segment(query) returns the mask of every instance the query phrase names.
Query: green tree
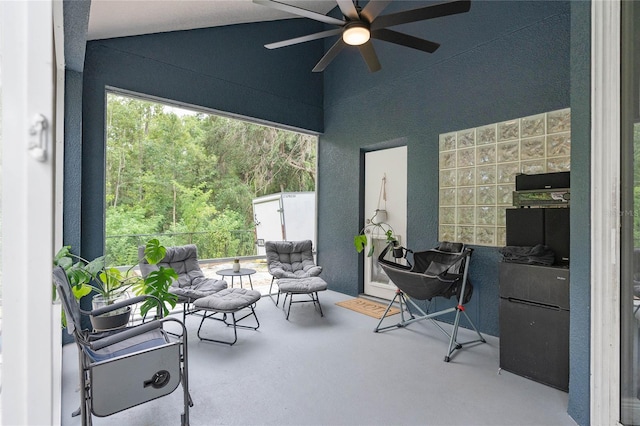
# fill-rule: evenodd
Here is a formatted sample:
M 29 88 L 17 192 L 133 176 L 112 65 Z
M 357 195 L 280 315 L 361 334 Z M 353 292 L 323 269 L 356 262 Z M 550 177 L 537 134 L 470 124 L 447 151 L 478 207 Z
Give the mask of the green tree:
M 247 230 L 253 230 L 252 198 L 280 191 L 314 191 L 315 185 L 316 137 L 273 128 L 224 117 L 206 114 L 179 115 L 154 102 L 108 93 L 107 102 L 106 198 L 107 204 L 107 236 L 135 233 L 157 233 L 168 232 L 192 234 L 191 241 L 198 237 L 199 251 L 205 248 L 218 256 L 228 252 L 235 256 L 241 250 L 252 250 L 253 242 L 246 238 Z M 122 245 L 131 243 L 108 237 L 106 246 L 109 252 L 129 254 Z M 168 245 L 185 243 L 185 237 L 176 235 L 173 242 L 163 239 Z M 219 241 L 219 247 L 213 247 L 211 241 Z
M 117 265 L 128 265 L 134 263 L 138 256 L 138 246 L 148 238 L 142 237 L 137 237 L 137 235 L 149 235 L 157 233 L 162 220 L 161 216 L 147 216 L 143 207 L 125 207 L 121 206 L 119 207 L 108 207 L 106 214 L 106 229 L 117 231 L 107 237 L 106 252 L 107 256 L 112 264 Z

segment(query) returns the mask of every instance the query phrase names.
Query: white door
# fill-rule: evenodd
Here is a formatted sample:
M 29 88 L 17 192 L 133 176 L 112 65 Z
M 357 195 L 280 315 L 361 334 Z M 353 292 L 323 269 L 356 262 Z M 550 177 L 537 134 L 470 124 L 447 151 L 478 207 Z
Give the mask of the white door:
M 60 348 L 60 340 L 55 337 L 52 311 L 53 201 L 53 149 L 54 107 L 53 9 L 51 1 L 2 1 L 0 5 L 2 103 L 2 199 L 1 203 L 2 239 L 2 384 L 2 425 L 53 425 L 59 423 L 54 395 L 55 377 L 60 371 L 53 348 Z M 54 327 L 60 331 L 59 313 Z
M 362 226 L 365 230 L 369 247 L 365 248 L 364 277 L 364 290 L 365 294 L 385 299 L 393 299 L 395 288 L 377 262 L 377 256 L 384 248 L 386 244 L 385 230 L 392 229 L 395 237 L 403 245 L 406 240 L 407 196 L 407 146 L 393 148 L 365 153 L 365 222 Z M 383 224 L 380 226 L 372 226 L 371 221 Z M 373 243 L 373 256 L 368 256 L 371 247 Z
M 282 213 L 281 198 L 280 193 L 259 198 L 253 201 L 254 220 L 256 227 L 256 250 L 258 255 L 265 255 L 264 243 L 267 241 L 279 241 L 284 239 L 283 232 Z

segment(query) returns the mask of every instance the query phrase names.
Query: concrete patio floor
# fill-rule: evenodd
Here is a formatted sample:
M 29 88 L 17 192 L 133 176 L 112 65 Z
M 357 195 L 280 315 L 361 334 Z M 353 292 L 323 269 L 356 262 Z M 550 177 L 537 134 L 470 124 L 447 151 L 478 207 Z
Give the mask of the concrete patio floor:
M 499 371 L 499 339 L 486 335 L 487 343 L 470 345 L 455 353 L 449 363 L 442 361 L 448 342 L 437 328 L 428 321 L 415 323 L 405 328 L 373 333 L 378 320 L 337 306 L 336 302 L 347 300 L 350 296 L 328 290 L 320 293 L 324 318 L 310 302 L 295 305 L 287 322 L 283 310 L 265 296 L 257 303 L 256 311 L 261 324 L 259 330 L 238 330 L 238 342 L 232 346 L 200 341 L 195 334 L 201 319 L 193 315 L 187 317 L 189 360 L 189 387 L 195 405 L 190 411 L 191 425 L 537 425 L 576 425 L 566 412 L 568 397 L 566 393 L 504 371 Z M 106 418 L 94 418 L 94 425 L 177 425 L 182 411 L 181 393 L 179 389 L 170 395 Z M 70 415 L 79 405 L 76 345 L 68 344 L 63 347 L 63 380 L 62 425 L 80 425 L 80 419 Z M 209 337 L 228 338 L 232 330 L 217 321 L 205 322 L 203 332 Z M 459 331 L 461 341 L 473 339 L 472 335 L 466 328 Z

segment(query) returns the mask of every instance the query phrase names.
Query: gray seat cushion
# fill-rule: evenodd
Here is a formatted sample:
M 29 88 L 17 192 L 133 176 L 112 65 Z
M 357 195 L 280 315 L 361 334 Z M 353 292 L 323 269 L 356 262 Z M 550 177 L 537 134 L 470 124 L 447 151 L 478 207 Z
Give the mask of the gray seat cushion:
M 211 310 L 219 312 L 235 312 L 257 302 L 262 297 L 259 291 L 240 288 L 227 288 L 208 296 L 199 299 L 194 302 L 194 306 L 200 309 Z
M 269 241 L 265 242 L 265 250 L 269 272 L 276 278 L 301 278 L 317 276 L 322 272 L 322 267 L 315 265 L 314 260 L 311 240 L 303 240 L 301 241 Z
M 203 277 L 194 279 L 191 287 L 187 286 L 181 287 L 173 285 L 169 288 L 169 292 L 185 298 L 194 299 L 202 298 L 227 288 L 227 284 L 226 281 Z
M 306 277 L 308 278 L 289 279 L 285 278 L 278 280 L 278 286 L 281 292 L 288 293 L 311 293 L 319 291 L 323 291 L 327 289 L 327 284 L 321 277 Z
M 194 244 L 181 246 L 168 247 L 164 258 L 156 265 L 149 265 L 144 257 L 144 246 L 139 246 L 140 271 L 144 277 L 161 266 L 167 268 L 173 268 L 178 275 L 178 279 L 173 281 L 169 291 L 179 297 L 180 301 L 189 301 L 210 295 L 228 287 L 226 281 L 205 277 L 199 265 L 198 259 L 197 248 Z

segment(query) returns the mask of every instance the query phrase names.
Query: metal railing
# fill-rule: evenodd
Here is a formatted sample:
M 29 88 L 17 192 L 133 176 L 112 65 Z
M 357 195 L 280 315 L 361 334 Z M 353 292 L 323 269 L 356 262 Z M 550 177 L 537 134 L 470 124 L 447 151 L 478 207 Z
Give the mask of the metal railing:
M 225 230 L 206 232 L 167 233 L 116 235 L 106 236 L 105 251 L 110 264 L 121 265 L 131 265 L 138 262 L 138 247 L 145 244 L 149 239 L 156 238 L 166 247 L 194 244 L 198 247 L 198 259 L 210 259 L 252 256 L 256 255 L 255 234 L 253 229 L 246 230 Z

